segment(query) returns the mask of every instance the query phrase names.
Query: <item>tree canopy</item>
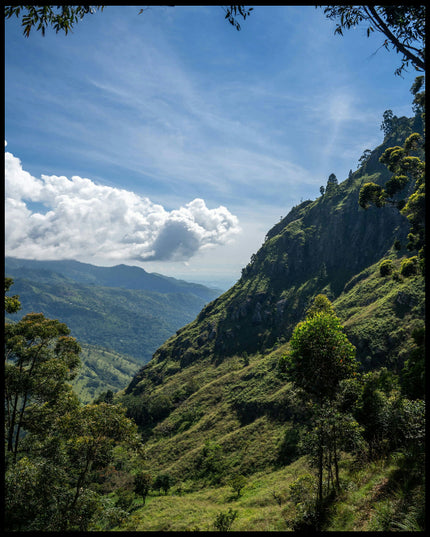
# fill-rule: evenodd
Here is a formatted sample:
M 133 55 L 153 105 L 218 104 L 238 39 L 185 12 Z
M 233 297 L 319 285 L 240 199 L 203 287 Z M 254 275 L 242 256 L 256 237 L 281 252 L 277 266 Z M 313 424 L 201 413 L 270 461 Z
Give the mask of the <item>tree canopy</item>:
M 102 11 L 107 6 L 76 6 L 62 5 L 58 6 L 5 6 L 5 20 L 14 16 L 20 18 L 24 36 L 29 37 L 31 30 L 40 31 L 44 37 L 47 28 L 52 28 L 57 33 L 64 31 L 65 35 L 72 31 L 74 25 L 84 18 L 87 14 L 93 14 L 98 11 Z M 244 21 L 251 13 L 253 8 L 247 8 L 241 5 L 232 5 L 230 6 L 221 6 L 225 13 L 225 19 L 240 32 L 241 27 L 238 19 L 242 17 Z M 146 9 L 140 9 L 139 14 L 143 13 Z
M 340 381 L 353 375 L 358 365 L 355 356 L 355 348 L 348 340 L 329 300 L 323 295 L 318 295 L 309 309 L 305 320 L 299 323 L 294 330 L 290 342 L 290 352 L 282 360 L 281 366 L 296 386 L 304 390 L 308 397 L 315 401 L 333 400 L 336 396 Z
M 328 18 L 337 22 L 335 33 L 343 35 L 343 30 L 352 28 L 364 22 L 367 24 L 367 37 L 376 30 L 384 35 L 386 39 L 382 45 L 388 50 L 390 46 L 398 53 L 402 54 L 401 66 L 394 73 L 399 76 L 410 63 L 418 71 L 425 71 L 425 28 L 426 10 L 425 5 L 406 4 L 408 5 L 382 6 L 352 6 L 346 5 L 324 6 L 324 13 Z

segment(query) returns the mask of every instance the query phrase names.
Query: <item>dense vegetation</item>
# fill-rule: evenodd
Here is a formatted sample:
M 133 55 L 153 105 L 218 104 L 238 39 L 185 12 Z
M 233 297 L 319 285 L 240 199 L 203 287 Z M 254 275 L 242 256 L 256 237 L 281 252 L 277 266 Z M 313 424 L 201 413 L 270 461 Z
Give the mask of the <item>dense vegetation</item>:
M 360 160 L 360 168 L 340 184 L 332 173 L 317 199 L 302 202 L 268 232 L 266 239 L 234 287 L 206 306 L 195 319 L 168 339 L 120 392 L 117 387 L 133 374 L 134 361 L 126 356 L 90 345 L 77 343 L 66 324 L 37 313 L 17 314 L 28 295 L 10 296 L 12 279 L 5 281 L 5 310 L 21 320 L 6 323 L 6 529 L 19 530 L 278 530 L 423 530 L 424 526 L 425 303 L 422 205 L 424 168 L 418 163 L 390 205 L 387 193 L 398 170 L 392 163 L 393 147 L 408 148 L 415 128 L 423 136 L 419 110 L 412 120 L 384 114 L 384 143 Z M 21 280 L 34 289 L 43 289 L 44 307 L 67 296 L 91 313 L 101 288 L 60 277 L 58 287 L 50 286 L 42 281 Z M 131 290 L 105 288 L 117 312 L 120 293 Z M 413 145 L 414 157 L 423 163 L 423 148 Z M 136 315 L 131 293 L 123 306 L 130 305 L 129 315 Z M 76 289 L 85 289 L 87 303 Z M 383 198 L 380 208 L 369 205 Z
M 111 352 L 123 355 L 125 360 L 142 364 L 148 361 L 156 349 L 178 329 L 193 319 L 205 304 L 217 296 L 219 292 L 203 286 L 149 273 L 138 267 L 98 267 L 73 261 L 37 261 L 6 258 L 6 275 L 13 275 L 15 292 L 21 297 L 22 307 L 21 312 L 9 317 L 13 320 L 29 312 L 43 312 L 47 317 L 60 319 L 67 324 L 74 336 L 82 343 L 101 347 Z M 114 384 L 115 388 L 123 388 L 126 384 Z
M 66 274 L 52 273 L 46 264 L 42 271 L 20 274 L 22 267 L 10 260 L 17 281 L 10 297 L 12 278 L 5 277 L 5 529 L 10 531 L 165 530 L 272 531 L 297 530 L 359 531 L 423 531 L 425 527 L 425 292 L 425 180 L 423 147 L 424 77 L 418 77 L 413 88 L 415 118 L 398 118 L 387 109 L 381 126 L 385 142 L 373 151 L 367 149 L 359 160 L 359 169 L 340 184 L 332 173 L 317 199 L 303 202 L 269 231 L 262 247 L 252 258 L 236 285 L 202 310 L 196 319 L 167 340 L 124 390 L 114 393 L 134 370 L 133 352 L 147 343 L 143 330 L 153 321 L 138 308 L 155 307 L 155 297 L 141 292 L 140 274 L 126 267 L 121 285 L 110 285 L 117 272 L 68 264 Z M 411 63 L 419 71 L 424 69 L 424 6 L 324 6 L 327 16 L 337 21 L 336 33 L 365 21 L 368 33 L 379 30 L 403 57 L 397 75 Z M 55 10 L 48 6 L 6 6 L 5 17 L 21 16 L 25 35 L 51 26 L 66 33 L 83 17 L 101 6 L 68 6 Z M 227 21 L 240 30 L 236 17 L 251 14 L 244 6 L 225 7 Z M 121 324 L 126 318 L 137 320 L 135 340 Z M 79 335 L 73 319 L 83 319 L 82 345 L 70 334 Z M 117 353 L 97 346 L 102 341 Z M 168 316 L 169 298 L 162 303 Z

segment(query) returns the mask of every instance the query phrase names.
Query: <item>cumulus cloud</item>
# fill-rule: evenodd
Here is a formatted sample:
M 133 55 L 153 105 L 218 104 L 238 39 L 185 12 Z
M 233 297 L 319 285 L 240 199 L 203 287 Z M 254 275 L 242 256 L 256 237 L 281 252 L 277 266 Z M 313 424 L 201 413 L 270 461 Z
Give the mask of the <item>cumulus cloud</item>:
M 5 152 L 5 167 L 6 255 L 17 257 L 37 259 L 94 258 L 115 261 L 137 260 L 142 261 L 186 261 L 200 250 L 228 243 L 240 230 L 237 217 L 222 205 L 212 210 L 207 207 L 204 200 L 196 198 L 178 209 L 170 211 L 146 198 L 129 191 L 97 184 L 87 178 L 41 175 L 40 179 L 34 177 L 22 168 L 21 161 L 11 153 Z

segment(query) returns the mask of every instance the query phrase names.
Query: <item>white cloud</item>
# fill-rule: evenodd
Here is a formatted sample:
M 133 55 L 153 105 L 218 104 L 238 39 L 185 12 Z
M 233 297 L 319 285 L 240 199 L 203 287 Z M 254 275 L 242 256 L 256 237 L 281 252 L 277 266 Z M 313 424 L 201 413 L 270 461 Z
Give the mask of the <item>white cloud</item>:
M 167 211 L 160 205 L 130 191 L 97 184 L 86 178 L 42 175 L 39 180 L 23 169 L 20 160 L 11 153 L 5 152 L 6 203 L 6 255 L 37 259 L 86 258 L 103 259 L 107 261 L 187 261 L 200 250 L 228 243 L 240 231 L 238 218 L 222 205 L 210 210 L 203 199 L 195 199 L 175 210 Z

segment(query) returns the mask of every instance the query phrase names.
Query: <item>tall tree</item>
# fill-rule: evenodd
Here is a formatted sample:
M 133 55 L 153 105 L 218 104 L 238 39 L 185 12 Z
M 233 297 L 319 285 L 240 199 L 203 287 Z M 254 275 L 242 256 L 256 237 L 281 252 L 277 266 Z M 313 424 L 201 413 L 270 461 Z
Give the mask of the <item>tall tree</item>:
M 326 194 L 333 192 L 338 185 L 338 180 L 335 174 L 333 173 L 331 173 L 328 178 L 326 186 Z
M 329 482 L 339 489 L 339 478 L 338 465 L 340 449 L 346 445 L 341 438 L 347 438 L 357 431 L 358 426 L 353 418 L 341 413 L 337 408 L 341 382 L 353 376 L 358 366 L 355 356 L 355 348 L 348 340 L 328 298 L 324 295 L 317 295 L 307 313 L 306 319 L 297 325 L 290 340 L 290 352 L 280 360 L 280 368 L 300 391 L 301 397 L 312 409 L 312 426 L 305 442 L 307 450 L 311 457 L 311 462 L 316 466 L 318 475 L 318 484 L 317 505 L 321 503 L 323 496 L 323 474 L 326 467 Z
M 5 395 L 7 451 L 12 452 L 14 460 L 16 459 L 27 409 L 30 404 L 36 402 L 40 404 L 53 401 L 60 396 L 62 391 L 67 388 L 66 382 L 75 376 L 80 362 L 79 356 L 80 347 L 74 338 L 69 336 L 70 331 L 66 325 L 56 320 L 47 319 L 40 313 L 26 314 L 18 323 L 6 323 L 5 330 Z
M 340 381 L 351 376 L 357 368 L 358 364 L 355 358 L 355 348 L 349 341 L 338 318 L 334 313 L 330 301 L 323 295 L 318 295 L 308 311 L 307 317 L 295 327 L 290 342 L 290 353 L 283 358 L 281 365 L 295 385 L 305 391 L 308 396 L 317 402 L 335 399 Z

